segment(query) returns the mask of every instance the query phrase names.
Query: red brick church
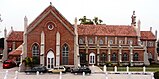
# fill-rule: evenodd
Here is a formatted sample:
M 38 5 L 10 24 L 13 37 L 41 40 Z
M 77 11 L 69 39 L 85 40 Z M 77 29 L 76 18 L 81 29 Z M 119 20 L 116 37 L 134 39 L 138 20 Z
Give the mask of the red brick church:
M 12 30 L 7 36 L 6 31 L 5 29 L 5 44 L 3 56 L 3 60 L 7 59 L 9 55 L 13 56 L 17 55 L 17 56 L 21 57 L 21 60 L 25 58 L 25 57 L 29 57 L 36 58 L 38 64 L 46 66 L 48 68 L 53 68 L 54 66 L 63 65 L 75 65 L 75 66 L 87 64 L 92 65 L 99 65 L 103 64 L 107 62 L 111 62 L 112 64 L 131 65 L 131 66 L 136 65 L 149 65 L 149 63 L 148 59 L 152 59 L 153 61 L 157 61 L 156 43 L 157 35 L 157 30 L 155 36 L 152 32 L 152 30 L 148 31 L 140 31 L 140 20 L 137 24 L 136 21 L 135 11 L 132 16 L 132 21 L 131 25 L 107 25 L 103 24 L 99 25 L 81 25 L 83 24 L 78 25 L 77 23 L 77 19 L 75 19 L 75 23 L 73 24 L 70 23 L 53 5 L 49 5 L 33 22 L 28 25 L 28 20 L 26 16 L 24 19 L 24 32 L 20 32 Z M 21 48 L 19 47 L 21 44 Z M 20 50 L 22 51 L 17 51 Z

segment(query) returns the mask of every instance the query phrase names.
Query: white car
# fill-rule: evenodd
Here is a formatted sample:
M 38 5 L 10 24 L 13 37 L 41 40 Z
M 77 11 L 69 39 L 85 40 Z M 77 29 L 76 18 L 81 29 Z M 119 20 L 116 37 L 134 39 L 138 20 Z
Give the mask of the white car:
M 51 72 L 54 73 L 58 73 L 63 72 L 61 73 L 66 73 L 66 71 L 65 67 L 61 66 L 57 66 L 57 67 L 52 68 L 54 69 L 49 69 L 48 72 L 51 73 Z

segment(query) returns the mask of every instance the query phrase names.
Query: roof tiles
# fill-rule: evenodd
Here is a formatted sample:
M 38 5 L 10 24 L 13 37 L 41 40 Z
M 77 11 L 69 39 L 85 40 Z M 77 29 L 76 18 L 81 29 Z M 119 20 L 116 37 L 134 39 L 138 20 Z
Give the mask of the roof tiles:
M 9 35 L 7 39 L 7 41 L 23 41 L 23 31 L 12 31 Z
M 156 40 L 155 35 L 150 31 L 143 31 L 139 32 L 141 33 L 141 40 Z
M 81 35 L 94 35 L 109 36 L 137 36 L 137 34 L 134 28 L 134 27 L 127 25 L 78 25 L 78 34 Z

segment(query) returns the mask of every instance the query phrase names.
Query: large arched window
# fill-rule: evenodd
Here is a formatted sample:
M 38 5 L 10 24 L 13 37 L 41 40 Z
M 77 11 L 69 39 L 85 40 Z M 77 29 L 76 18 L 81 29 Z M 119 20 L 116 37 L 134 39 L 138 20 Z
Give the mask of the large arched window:
M 40 54 L 39 49 L 39 48 L 38 44 L 35 43 L 32 48 L 32 52 L 33 62 L 35 64 L 40 64 L 40 62 L 38 61 L 40 61 L 39 58 L 40 60 L 39 52 Z
M 139 57 L 138 53 L 135 53 L 133 57 L 133 61 L 138 61 L 138 55 Z
M 103 52 L 100 56 L 100 60 L 103 64 L 104 63 L 106 62 L 106 54 L 104 53 Z
M 32 56 L 39 56 L 39 49 L 38 44 L 35 43 L 32 48 Z
M 116 58 L 116 53 L 113 53 L 112 55 L 112 59 L 111 57 L 112 61 L 116 61 L 117 57 Z
M 62 49 L 62 64 L 64 65 L 68 65 L 68 59 L 69 53 L 69 49 L 67 44 L 64 44 L 63 48 Z
M 128 54 L 126 53 L 124 53 L 122 57 L 122 61 L 128 61 Z

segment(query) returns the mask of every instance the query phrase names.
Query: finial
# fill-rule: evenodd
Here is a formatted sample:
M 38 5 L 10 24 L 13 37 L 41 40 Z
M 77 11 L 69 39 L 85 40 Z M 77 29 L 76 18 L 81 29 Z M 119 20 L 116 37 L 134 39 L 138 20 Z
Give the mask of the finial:
M 11 26 L 11 30 L 13 31 L 13 26 Z
M 52 2 L 50 2 L 50 5 L 52 5 Z
M 135 15 L 135 11 L 133 11 L 133 15 Z

